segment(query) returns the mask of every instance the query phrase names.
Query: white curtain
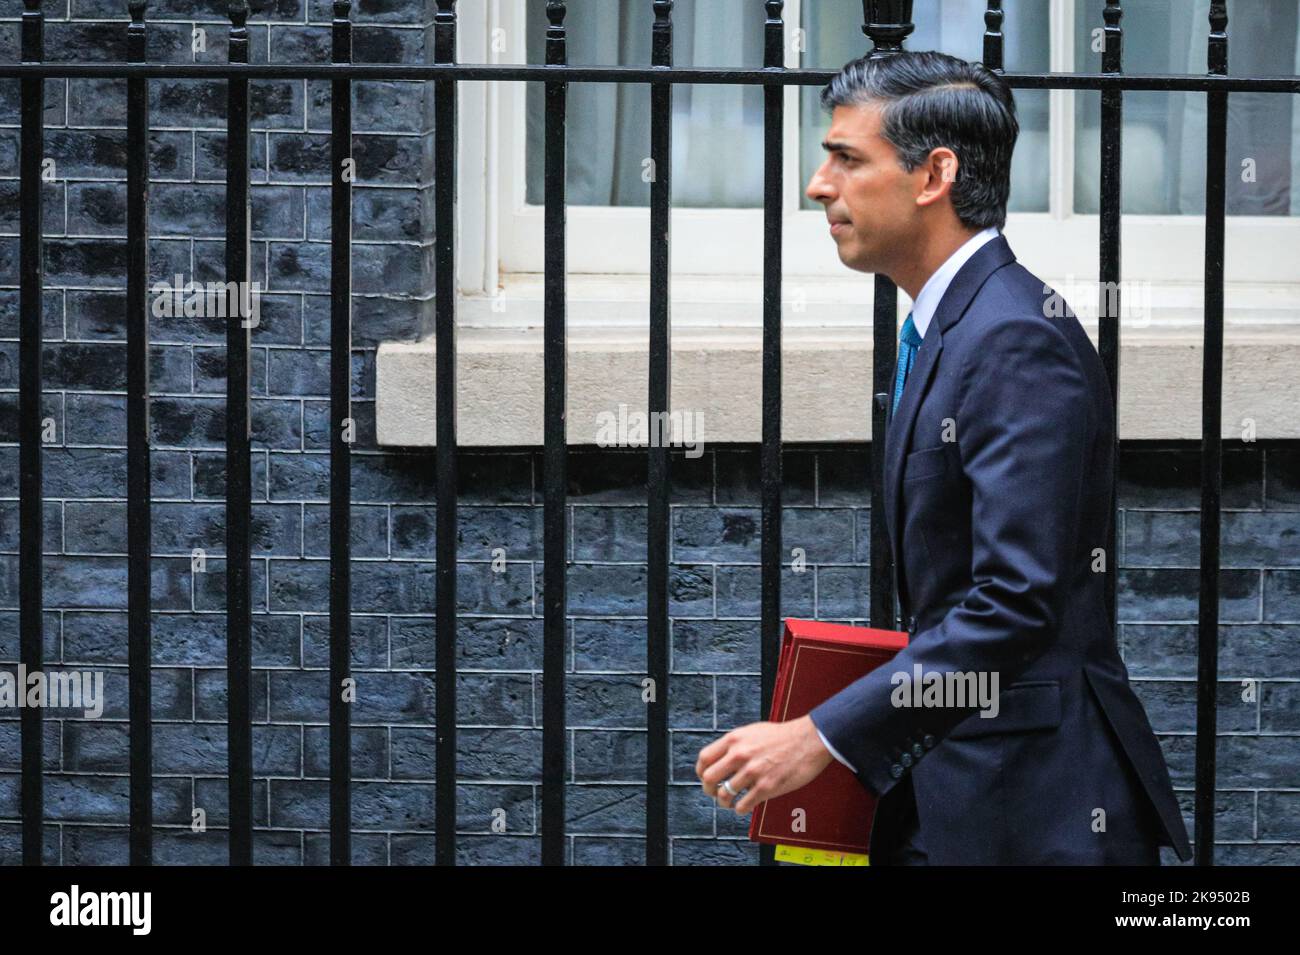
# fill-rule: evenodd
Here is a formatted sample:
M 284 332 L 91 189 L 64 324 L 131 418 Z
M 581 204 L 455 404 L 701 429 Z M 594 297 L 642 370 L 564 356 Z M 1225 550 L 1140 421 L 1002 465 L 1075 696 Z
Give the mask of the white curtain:
M 762 90 L 754 86 L 682 85 L 674 87 L 672 119 L 672 178 L 674 206 L 756 207 L 762 204 L 763 132 Z M 650 95 L 646 84 L 581 83 L 569 86 L 567 178 L 569 204 L 643 206 L 650 202 L 646 163 L 649 158 Z M 677 0 L 673 13 L 673 58 L 678 66 L 760 66 L 763 52 L 763 8 L 752 0 Z M 646 0 L 570 0 L 567 19 L 569 63 L 593 65 L 649 65 L 653 6 Z M 527 195 L 529 203 L 542 203 L 543 109 L 541 84 L 530 83 L 527 128 Z M 544 63 L 545 0 L 528 0 L 528 61 Z
M 754 86 L 675 86 L 673 108 L 673 202 L 680 207 L 758 207 L 762 199 L 762 90 Z M 1205 94 L 1126 92 L 1124 99 L 1122 211 L 1141 214 L 1204 213 Z M 648 205 L 649 89 L 645 84 L 581 83 L 569 86 L 567 181 L 571 205 Z M 1300 96 L 1282 93 L 1234 93 L 1229 96 L 1228 209 L 1230 214 L 1300 215 Z M 1125 72 L 1205 73 L 1209 0 L 1128 0 L 1123 6 Z M 674 6 L 674 63 L 680 66 L 761 66 L 764 15 L 761 0 L 679 0 Z M 653 12 L 650 0 L 571 0 L 566 21 L 570 63 L 649 65 Z M 1236 74 L 1300 74 L 1300 0 L 1234 0 L 1229 6 L 1229 73 Z M 1010 211 L 1044 211 L 1048 208 L 1049 165 L 1048 92 L 1024 89 L 1015 92 L 1021 129 L 1013 159 Z M 803 0 L 803 66 L 833 69 L 866 52 L 871 42 L 861 33 L 861 4 L 845 0 Z M 937 49 L 973 61 L 982 59 L 985 0 L 916 0 L 908 49 Z M 1020 0 L 1005 5 L 1005 67 L 1011 71 L 1047 71 L 1050 65 L 1048 0 Z M 1076 99 L 1075 210 L 1094 214 L 1098 209 L 1100 110 L 1097 92 L 1080 92 Z M 819 87 L 801 93 L 801 174 L 805 182 L 822 160 L 820 142 L 828 120 L 818 104 Z M 543 110 L 541 84 L 529 83 L 527 191 L 529 203 L 542 203 Z M 1075 69 L 1083 72 L 1101 69 L 1094 33 L 1103 23 L 1104 0 L 1076 0 Z M 544 62 L 545 0 L 528 0 L 528 60 Z
M 1170 93 L 1149 91 L 1124 93 L 1122 211 L 1137 214 L 1204 214 L 1205 202 L 1207 96 L 1203 93 Z M 1300 108 L 1295 93 L 1231 93 L 1228 98 L 1226 199 L 1229 215 L 1294 215 L 1300 212 Z M 1209 0 L 1130 0 L 1124 4 L 1124 67 L 1126 72 L 1206 74 Z M 1292 75 L 1300 72 L 1298 0 L 1234 0 L 1228 6 L 1228 68 L 1231 75 Z M 1075 208 L 1080 212 L 1098 212 L 1099 142 L 1099 94 L 1077 93 Z M 1091 49 L 1091 30 L 1101 23 L 1102 0 L 1088 0 L 1077 7 L 1076 70 L 1100 70 L 1100 55 Z
M 1300 111 L 1295 93 L 1231 93 L 1228 100 L 1226 200 L 1228 213 L 1246 215 L 1293 215 L 1300 212 Z M 1237 0 L 1229 5 L 1228 73 L 1239 75 L 1280 75 L 1300 73 L 1300 54 L 1298 13 L 1296 0 Z M 1206 94 L 1181 94 L 1180 186 L 1175 212 L 1203 215 L 1205 206 Z M 1197 0 L 1177 13 L 1191 18 L 1193 26 L 1181 72 L 1205 72 L 1209 0 Z

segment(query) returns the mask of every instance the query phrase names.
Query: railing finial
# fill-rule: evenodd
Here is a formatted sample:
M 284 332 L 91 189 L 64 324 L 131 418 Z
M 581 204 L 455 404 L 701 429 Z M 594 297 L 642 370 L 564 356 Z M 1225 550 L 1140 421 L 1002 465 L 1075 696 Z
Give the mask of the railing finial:
M 127 40 L 127 59 L 131 62 L 144 62 L 146 58 L 146 30 L 145 17 L 148 0 L 128 0 L 128 9 L 131 20 L 126 30 Z
M 1121 71 L 1122 30 L 1120 23 L 1123 13 L 1119 0 L 1106 0 L 1103 16 L 1105 24 L 1103 32 L 1102 71 L 1110 73 L 1117 73 Z
M 229 31 L 228 50 L 228 62 L 233 63 L 249 63 L 249 35 L 246 23 L 249 12 L 248 0 L 229 0 L 228 7 L 228 13 L 231 24 Z
M 673 0 L 654 0 L 653 7 L 655 17 L 652 30 L 652 52 L 651 61 L 653 66 L 672 66 L 672 18 Z
M 564 65 L 566 61 L 566 30 L 564 23 L 567 11 L 567 5 L 565 0 L 548 0 L 546 7 L 548 26 L 546 31 L 545 60 L 547 65 Z
M 1228 22 L 1228 17 L 1226 0 L 1213 0 L 1210 5 L 1209 14 L 1209 18 L 1211 29 L 1214 33 L 1226 35 L 1226 29 Z
M 863 0 L 864 23 L 862 29 L 864 34 L 873 41 L 873 49 L 867 54 L 871 59 L 901 53 L 906 37 L 915 30 L 912 20 L 913 0 Z
M 437 6 L 434 19 L 434 63 L 455 63 L 456 14 L 455 9 L 456 0 L 436 0 Z
M 25 0 L 25 8 L 21 20 L 21 59 L 25 62 L 38 62 L 44 60 L 44 14 L 42 8 L 42 0 Z
M 1227 32 L 1228 16 L 1226 0 L 1211 0 L 1209 11 L 1209 19 L 1210 31 L 1208 40 L 1207 65 L 1209 74 L 1227 74 L 1228 42 Z
M 784 66 L 784 24 L 782 16 L 784 4 L 784 0 L 766 0 L 765 46 L 764 67 L 777 68 Z
M 997 73 L 1004 72 L 1004 36 L 1002 29 L 1004 14 L 1001 8 L 1001 0 L 988 0 L 984 17 L 986 29 L 983 40 L 983 63 L 986 68 Z
M 334 63 L 350 63 L 352 59 L 352 25 L 350 19 L 352 0 L 333 0 L 333 19 L 331 27 L 332 59 Z

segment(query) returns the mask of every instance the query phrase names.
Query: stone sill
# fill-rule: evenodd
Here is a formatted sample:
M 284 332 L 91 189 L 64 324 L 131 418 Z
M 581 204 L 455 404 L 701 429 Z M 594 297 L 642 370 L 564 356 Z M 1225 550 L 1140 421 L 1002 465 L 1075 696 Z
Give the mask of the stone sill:
M 783 344 L 782 431 L 785 442 L 859 442 L 871 439 L 870 384 L 873 351 L 868 329 L 786 327 Z M 470 328 L 458 332 L 458 441 L 466 447 L 540 446 L 543 426 L 542 346 L 540 329 Z M 674 328 L 672 343 L 672 408 L 702 415 L 700 436 L 707 443 L 756 442 L 761 439 L 761 332 L 756 328 L 692 328 Z M 1199 439 L 1201 432 L 1201 334 L 1198 329 L 1151 327 L 1122 330 L 1120 433 L 1122 439 Z M 1229 325 L 1224 336 L 1223 438 L 1241 440 L 1244 419 L 1253 419 L 1256 439 L 1300 438 L 1295 392 L 1300 384 L 1300 325 Z M 646 411 L 647 339 L 643 329 L 572 329 L 569 339 L 567 437 L 571 445 L 598 445 L 603 413 L 616 415 L 622 403 L 629 414 Z M 431 340 L 382 344 L 377 355 L 377 440 L 382 446 L 427 447 L 435 443 L 435 343 Z

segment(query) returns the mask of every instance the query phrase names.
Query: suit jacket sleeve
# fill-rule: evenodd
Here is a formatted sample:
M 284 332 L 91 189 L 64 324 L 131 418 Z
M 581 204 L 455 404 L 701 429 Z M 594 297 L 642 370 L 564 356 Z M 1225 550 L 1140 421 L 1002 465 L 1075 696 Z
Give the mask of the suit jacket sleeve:
M 810 711 L 815 726 L 853 766 L 861 783 L 881 796 L 905 773 L 899 757 L 932 735 L 931 746 L 977 707 L 901 707 L 891 703 L 894 673 L 967 672 L 998 672 L 999 688 L 1007 687 L 1055 639 L 1070 576 L 1087 571 L 1073 555 L 1086 463 L 1095 431 L 1087 382 L 1081 363 L 1065 335 L 1051 320 L 1032 315 L 1001 320 L 968 351 L 961 372 L 961 388 L 955 430 L 962 469 L 972 488 L 972 513 L 951 515 L 954 520 L 971 520 L 972 587 L 936 626 L 919 631 L 890 664 L 874 670 Z

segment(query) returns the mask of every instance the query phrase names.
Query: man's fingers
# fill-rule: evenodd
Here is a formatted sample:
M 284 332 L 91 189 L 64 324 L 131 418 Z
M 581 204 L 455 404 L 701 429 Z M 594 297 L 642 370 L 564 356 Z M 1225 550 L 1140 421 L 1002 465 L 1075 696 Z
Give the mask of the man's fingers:
M 766 794 L 764 785 L 757 785 L 749 788 L 748 792 L 737 802 L 734 808 L 735 812 L 741 815 L 745 815 L 751 813 L 759 803 L 766 801 L 770 797 Z
M 792 788 L 795 781 L 786 763 L 798 760 L 798 750 L 789 746 L 791 728 L 772 724 L 752 724 L 736 729 L 701 750 L 697 759 L 696 770 L 706 794 L 715 799 L 720 806 L 744 814 L 752 811 L 755 806 Z M 730 788 L 721 788 L 724 780 Z
M 727 780 L 732 790 L 739 794 L 743 793 L 757 784 L 759 780 L 759 774 L 751 763 L 742 767 Z M 743 798 L 738 795 L 733 797 L 725 788 L 719 790 L 719 803 L 725 808 L 738 808 L 743 799 L 749 797 L 747 792 Z
M 739 753 L 734 746 L 718 759 L 706 768 L 701 777 L 702 785 L 706 793 L 712 796 L 721 796 L 726 794 L 725 790 L 717 790 L 722 781 L 729 778 L 741 768 L 747 760 L 746 755 Z M 731 783 L 733 789 L 739 790 L 734 781 Z
M 701 750 L 697 760 L 695 771 L 705 792 L 711 796 L 713 795 L 713 786 L 705 780 L 705 775 L 716 760 L 726 753 L 725 748 L 717 748 L 719 743 L 724 742 L 725 736 Z M 709 754 L 706 759 L 706 753 Z
M 702 749 L 697 758 L 696 769 L 697 777 L 702 779 L 705 771 L 728 750 L 733 740 L 732 733 L 728 733 Z
M 734 801 L 739 796 L 733 796 L 726 788 L 719 785 L 716 791 L 715 799 L 720 806 L 725 809 L 730 809 Z M 741 792 L 743 788 L 736 784 L 735 777 L 729 777 L 726 781 L 737 794 Z

